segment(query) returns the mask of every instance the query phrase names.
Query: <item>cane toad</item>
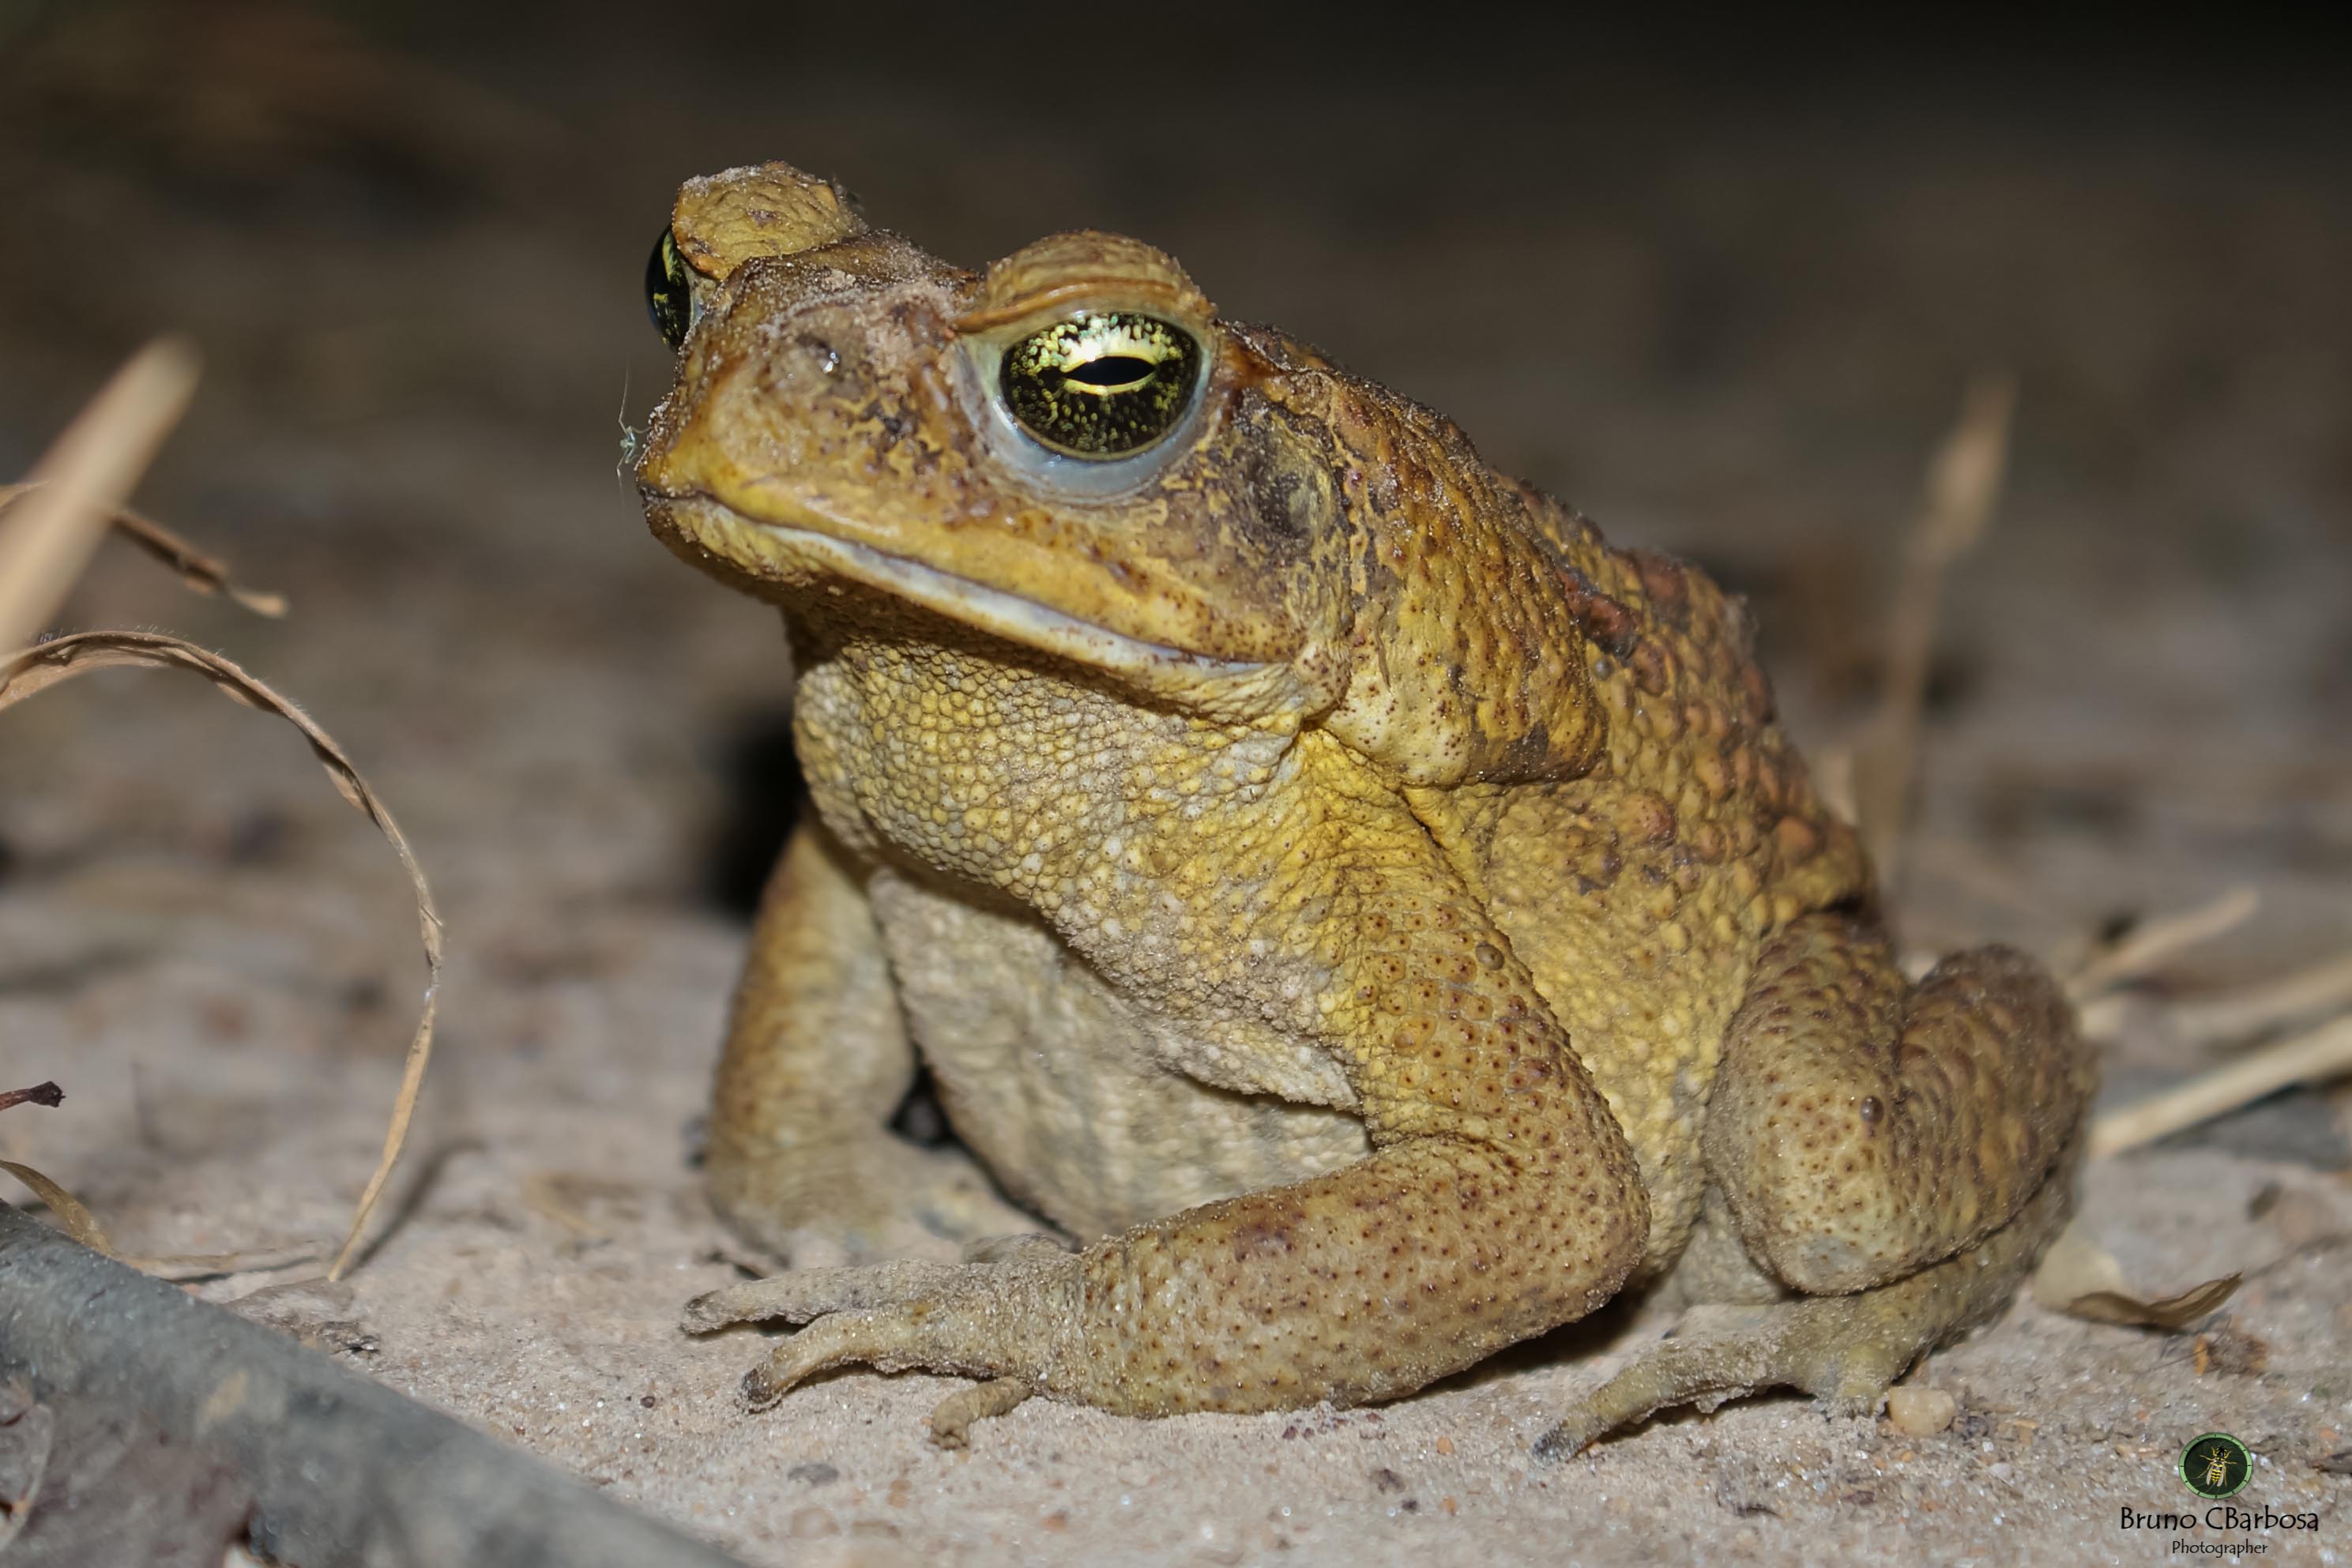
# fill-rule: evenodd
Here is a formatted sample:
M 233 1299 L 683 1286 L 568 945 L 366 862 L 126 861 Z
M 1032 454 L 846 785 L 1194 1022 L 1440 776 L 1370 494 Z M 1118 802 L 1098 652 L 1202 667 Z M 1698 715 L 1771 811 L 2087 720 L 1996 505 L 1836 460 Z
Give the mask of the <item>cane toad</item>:
M 754 1407 L 829 1366 L 922 1369 L 980 1379 L 933 1417 L 941 1441 L 1035 1393 L 1140 1416 L 1392 1398 L 1664 1276 L 1692 1303 L 1741 1303 L 1735 1327 L 1673 1339 L 1573 1406 L 1543 1447 L 1559 1453 L 1660 1406 L 1793 1385 L 1842 1409 L 1868 1408 L 1919 1351 L 1996 1313 L 2065 1215 L 2091 1071 L 2064 999 L 2031 961 L 1998 947 L 1958 955 L 1915 985 L 1895 966 L 1854 833 L 1828 810 L 1779 727 L 1740 601 L 1665 555 L 1613 548 L 1577 512 L 1488 468 L 1453 424 L 1272 329 L 1226 320 L 1168 256 L 1108 233 L 1057 234 L 973 274 L 867 225 L 838 187 L 773 163 L 687 183 L 650 267 L 654 316 L 682 356 L 637 470 L 651 528 L 679 556 L 784 610 L 797 673 L 795 741 L 813 801 L 766 893 L 717 1080 L 708 1162 L 719 1211 L 791 1270 L 693 1302 L 690 1327 L 771 1318 L 803 1324 L 745 1382 Z M 956 1131 L 1018 1209 L 955 1154 L 913 1147 L 887 1130 L 920 1056 Z M 1031 1210 L 1075 1242 L 988 1240 L 1037 1226 Z

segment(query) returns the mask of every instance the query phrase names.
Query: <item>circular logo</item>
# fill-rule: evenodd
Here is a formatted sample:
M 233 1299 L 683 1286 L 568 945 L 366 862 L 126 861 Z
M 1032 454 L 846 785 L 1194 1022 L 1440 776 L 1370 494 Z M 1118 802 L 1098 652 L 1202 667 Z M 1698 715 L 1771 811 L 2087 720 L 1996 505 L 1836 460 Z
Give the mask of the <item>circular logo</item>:
M 2182 1449 L 2178 1470 L 2185 1485 L 2193 1492 L 2205 1499 L 2217 1500 L 2233 1496 L 2244 1487 L 2252 1476 L 2252 1456 L 2245 1445 L 2232 1435 L 2212 1431 L 2195 1437 Z

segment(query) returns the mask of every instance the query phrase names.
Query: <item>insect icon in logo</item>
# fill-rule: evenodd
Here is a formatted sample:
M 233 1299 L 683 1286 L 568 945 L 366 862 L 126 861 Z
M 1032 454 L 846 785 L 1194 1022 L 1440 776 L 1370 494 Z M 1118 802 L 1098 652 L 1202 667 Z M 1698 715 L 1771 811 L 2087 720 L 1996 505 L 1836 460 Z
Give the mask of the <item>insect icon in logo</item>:
M 2216 1500 L 2231 1497 L 2242 1489 L 2251 1478 L 2252 1457 L 2246 1446 L 2232 1435 L 2212 1431 L 2195 1437 L 2182 1450 L 2178 1469 L 2183 1483 L 2193 1492 L 2205 1499 Z

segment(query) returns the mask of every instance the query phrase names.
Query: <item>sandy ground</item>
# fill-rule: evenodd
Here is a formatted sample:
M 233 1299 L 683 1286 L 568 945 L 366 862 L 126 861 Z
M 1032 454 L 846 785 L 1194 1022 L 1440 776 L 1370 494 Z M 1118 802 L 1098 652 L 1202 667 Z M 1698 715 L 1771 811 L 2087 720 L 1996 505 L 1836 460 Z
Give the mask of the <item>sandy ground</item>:
M 1237 68 L 1108 146 L 1061 134 L 991 88 L 1011 43 L 884 57 L 870 42 L 699 36 L 643 60 L 625 26 L 474 36 L 460 56 L 425 12 L 361 36 L 259 6 L 153 60 L 156 16 L 0 54 L 0 196 L 16 235 L 0 262 L 0 474 L 18 471 L 121 352 L 166 325 L 196 332 L 212 375 L 142 502 L 294 599 L 290 620 L 255 621 L 110 548 L 68 612 L 71 625 L 167 625 L 227 652 L 304 702 L 353 752 L 416 842 L 449 925 L 442 1050 L 408 1160 L 348 1301 L 313 1301 L 350 1364 L 757 1562 L 1310 1563 L 2165 1560 L 2177 1531 L 2122 1529 L 2120 1513 L 2189 1506 L 2171 1465 L 2189 1437 L 2229 1429 L 2262 1457 L 2244 1502 L 2321 1517 L 2317 1531 L 2190 1532 L 2321 1563 L 2352 1552 L 2343 1479 L 2315 1466 L 2352 1441 L 2352 1223 L 2341 1107 L 2307 1093 L 2087 1174 L 2084 1222 L 2151 1293 L 2244 1270 L 2229 1325 L 2267 1348 L 2262 1370 L 2229 1372 L 2177 1339 L 2020 1308 L 1921 1375 L 1958 1397 L 1952 1428 L 1919 1437 L 1774 1398 L 1655 1425 L 1559 1467 L 1527 1456 L 1559 1406 L 1666 1326 L 1632 1303 L 1383 1410 L 1137 1423 L 1034 1401 L 945 1455 L 921 1424 L 949 1380 L 845 1375 L 749 1418 L 730 1397 L 760 1338 L 681 1336 L 678 1304 L 739 1275 L 692 1168 L 693 1131 L 782 777 L 775 745 L 789 697 L 774 622 L 660 552 L 613 472 L 621 413 L 640 422 L 667 371 L 636 297 L 641 259 L 679 176 L 770 155 L 844 175 L 880 220 L 975 262 L 1057 225 L 1128 227 L 1171 247 L 1233 315 L 1276 319 L 1460 419 L 1492 458 L 1577 500 L 1617 538 L 1684 550 L 1755 596 L 1786 709 L 1816 756 L 1854 733 L 1918 469 L 1976 371 L 2011 369 L 2022 384 L 2016 475 L 1989 546 L 1954 577 L 1898 910 L 1917 949 L 2000 937 L 2071 963 L 2104 927 L 2256 886 L 2261 913 L 2167 974 L 2188 995 L 2286 971 L 2352 944 L 2352 159 L 2341 107 L 2241 74 L 2187 95 L 2167 84 L 1869 80 L 1827 68 L 1777 83 L 1591 64 L 1562 92 L 1328 57 L 1303 81 Z M 413 921 L 396 867 L 282 727 L 168 677 L 105 675 L 0 718 L 0 1081 L 62 1081 L 66 1107 L 0 1116 L 0 1151 L 65 1180 L 142 1253 L 257 1249 L 334 1236 L 372 1161 L 418 991 Z M 2152 996 L 2124 1010 L 2107 1049 L 2111 1102 L 2206 1063 Z M 300 1270 L 196 1286 L 223 1301 L 300 1277 Z

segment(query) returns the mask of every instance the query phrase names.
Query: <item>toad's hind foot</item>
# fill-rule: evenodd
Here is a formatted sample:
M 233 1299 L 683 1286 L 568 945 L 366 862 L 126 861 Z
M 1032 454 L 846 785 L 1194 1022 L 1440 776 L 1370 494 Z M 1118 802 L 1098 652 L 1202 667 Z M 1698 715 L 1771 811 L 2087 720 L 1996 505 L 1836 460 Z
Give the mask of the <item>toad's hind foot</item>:
M 1535 1444 L 1538 1458 L 1567 1458 L 1603 1435 L 1670 1407 L 1689 1405 L 1706 1412 L 1731 1399 L 1772 1388 L 1793 1387 L 1812 1394 L 1831 1415 L 1866 1415 L 1874 1410 L 1885 1391 L 1926 1346 L 1925 1337 L 1900 1322 L 1873 1322 L 1875 1291 L 1861 1297 L 1806 1299 L 1763 1307 L 1724 1309 L 1753 1322 L 1751 1326 L 1717 1333 L 1691 1333 L 1655 1347 L 1575 1405 L 1566 1417 Z M 1696 1320 L 1720 1309 L 1699 1308 L 1685 1322 L 1685 1332 L 1697 1327 Z
M 1027 1380 L 1017 1377 L 999 1377 L 960 1391 L 940 1401 L 929 1418 L 932 1443 L 944 1449 L 961 1449 L 969 1446 L 969 1428 L 975 1422 L 1005 1415 L 1032 1397 L 1035 1390 Z
M 1684 1322 L 1688 1333 L 1654 1348 L 1581 1400 L 1534 1448 L 1538 1458 L 1566 1458 L 1603 1435 L 1671 1407 L 1690 1404 L 1708 1412 L 1730 1399 L 1774 1388 L 1795 1388 L 1814 1396 L 1828 1415 L 1860 1416 L 1875 1413 L 1888 1387 L 1921 1354 L 2000 1315 L 2071 1210 L 2072 1162 L 2048 1180 L 2011 1223 L 1976 1247 L 1891 1284 L 1849 1295 L 1808 1297 L 1759 1306 L 1696 1308 Z M 1708 1319 L 1741 1325 L 1708 1333 Z

